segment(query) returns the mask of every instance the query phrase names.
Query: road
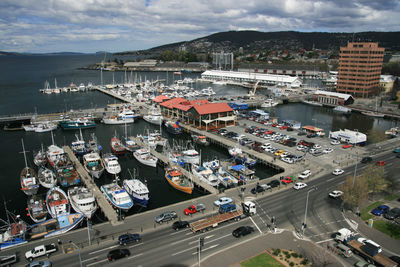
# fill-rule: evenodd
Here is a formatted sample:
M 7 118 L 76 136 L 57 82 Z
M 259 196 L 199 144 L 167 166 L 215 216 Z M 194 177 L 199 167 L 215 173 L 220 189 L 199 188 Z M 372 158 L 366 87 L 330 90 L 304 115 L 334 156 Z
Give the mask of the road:
M 197 249 L 200 236 L 205 238 L 205 244 L 200 257 L 205 257 L 237 243 L 237 239 L 231 235 L 232 230 L 242 225 L 253 225 L 255 232 L 241 239 L 241 241 L 250 239 L 269 231 L 268 226 L 271 222 L 272 215 L 276 218 L 276 227 L 292 230 L 301 234 L 304 217 L 307 193 L 312 187 L 318 188 L 309 193 L 309 201 L 307 217 L 307 227 L 305 231 L 305 236 L 315 242 L 320 243 L 326 242 L 331 239 L 331 234 L 343 227 L 350 228 L 340 209 L 340 201 L 328 198 L 328 193 L 338 187 L 348 175 L 353 175 L 355 167 L 351 166 L 345 169 L 345 173 L 339 176 L 335 176 L 329 173 L 310 181 L 305 180 L 309 187 L 296 191 L 289 185 L 287 190 L 275 190 L 259 195 L 254 201 L 257 206 L 257 214 L 237 222 L 226 223 L 209 232 L 194 235 L 189 229 L 174 231 L 171 227 L 172 221 L 161 226 L 154 226 L 154 230 L 147 230 L 142 233 L 142 241 L 126 247 L 131 251 L 130 257 L 109 264 L 106 257 L 108 251 L 118 247 L 117 238 L 123 231 L 140 232 L 140 227 L 146 224 L 154 225 L 151 215 L 140 215 L 120 226 L 114 227 L 107 223 L 91 231 L 92 238 L 97 236 L 102 237 L 104 233 L 108 233 L 107 238 L 95 238 L 91 246 L 81 242 L 87 238 L 87 229 L 81 229 L 67 235 L 68 241 L 63 235 L 63 244 L 58 252 L 50 256 L 53 266 L 80 266 L 78 250 L 71 244 L 67 244 L 69 240 L 79 245 L 82 262 L 82 266 L 161 266 L 174 263 L 190 266 L 197 263 L 198 259 Z M 374 159 L 374 162 L 378 160 L 384 160 L 388 163 L 385 168 L 387 175 L 393 175 L 399 172 L 400 168 L 399 159 L 395 157 L 393 153 L 387 153 Z M 58 240 L 40 240 L 8 251 L 18 251 L 20 262 L 18 266 L 24 266 L 27 262 L 23 257 L 24 252 L 38 244 L 54 242 Z M 231 190 L 229 195 L 239 202 L 240 198 L 237 190 Z M 208 209 L 216 211 L 205 196 L 203 199 Z M 358 164 L 357 174 L 366 168 L 366 164 Z M 251 198 L 249 186 L 244 194 Z M 200 218 L 203 214 L 195 214 L 192 220 Z M 183 203 L 179 208 L 179 213 L 187 203 Z M 352 258 L 348 263 L 354 263 L 357 258 Z M 179 216 L 183 219 L 191 217 Z M 101 233 L 99 234 L 97 229 L 101 229 Z M 381 244 L 385 251 L 385 244 Z

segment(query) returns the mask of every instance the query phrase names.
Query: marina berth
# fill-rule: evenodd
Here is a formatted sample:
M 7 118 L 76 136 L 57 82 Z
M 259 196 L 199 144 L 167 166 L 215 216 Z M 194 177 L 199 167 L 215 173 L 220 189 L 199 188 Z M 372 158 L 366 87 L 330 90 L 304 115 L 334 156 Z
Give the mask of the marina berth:
M 38 178 L 40 185 L 42 185 L 44 187 L 49 189 L 55 186 L 57 182 L 57 179 L 54 172 L 51 170 L 43 166 L 39 168 L 38 174 Z
M 110 153 L 108 153 L 103 156 L 103 160 L 104 166 L 107 172 L 112 175 L 116 175 L 120 173 L 121 171 L 121 167 L 118 161 L 118 157 Z
M 94 196 L 93 193 L 89 191 L 86 187 L 81 186 L 77 186 L 68 189 L 68 197 L 70 201 L 70 203 L 72 207 L 77 213 L 81 213 L 85 215 L 86 218 L 90 219 L 96 211 L 98 207 Z
M 29 198 L 28 199 L 27 204 L 27 208 L 28 216 L 36 223 L 42 222 L 46 220 L 48 214 L 44 198 L 38 195 L 34 195 Z
M 178 190 L 188 194 L 192 194 L 194 186 L 191 180 L 183 175 L 181 171 L 176 167 L 169 167 L 165 169 L 165 177 L 168 183 L 174 188 Z
M 96 178 L 100 178 L 100 177 L 104 171 L 104 166 L 99 154 L 97 152 L 93 152 L 91 153 L 85 154 L 83 157 L 83 164 L 85 169 L 91 176 Z
M 127 211 L 128 210 L 133 207 L 133 202 L 131 198 L 125 189 L 124 189 L 115 182 L 112 183 L 103 185 L 102 185 L 100 189 L 103 193 L 107 200 L 115 207 L 119 209 Z
M 61 188 L 57 187 L 52 187 L 54 188 L 49 189 L 46 195 L 46 204 L 48 212 L 52 218 L 56 218 L 60 216 L 69 214 L 70 212 L 70 203 L 69 203 L 67 195 Z

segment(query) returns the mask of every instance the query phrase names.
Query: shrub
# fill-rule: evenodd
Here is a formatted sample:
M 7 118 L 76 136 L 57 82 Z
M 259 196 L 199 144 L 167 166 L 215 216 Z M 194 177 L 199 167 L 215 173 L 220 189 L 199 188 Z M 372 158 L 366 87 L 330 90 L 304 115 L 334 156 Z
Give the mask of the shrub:
M 296 253 L 294 251 L 291 255 L 295 258 L 298 258 L 300 256 Z
M 290 266 L 294 266 L 295 265 L 294 262 L 290 262 L 289 265 Z
M 307 265 L 309 263 L 308 259 L 303 259 L 301 262 L 302 265 Z
M 292 256 L 288 253 L 286 255 L 287 260 L 288 259 Z
M 278 248 L 274 250 L 273 255 L 278 256 L 281 252 L 282 251 Z

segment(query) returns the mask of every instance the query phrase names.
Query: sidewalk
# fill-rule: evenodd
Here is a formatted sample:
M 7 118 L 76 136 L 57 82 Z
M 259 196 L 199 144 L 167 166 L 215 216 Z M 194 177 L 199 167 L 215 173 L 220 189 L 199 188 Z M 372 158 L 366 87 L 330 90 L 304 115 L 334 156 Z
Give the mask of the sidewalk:
M 375 229 L 368 226 L 361 218 L 357 216 L 353 213 L 347 210 L 344 214 L 346 218 L 353 220 L 358 223 L 358 226 L 357 230 L 365 237 L 372 240 L 381 245 L 384 249 L 385 250 L 393 254 L 395 254 L 400 255 L 400 241 L 390 237 L 387 235 Z
M 201 265 L 204 267 L 212 267 L 217 266 L 221 267 L 225 266 L 240 267 L 240 262 L 257 255 L 267 249 L 274 248 L 289 249 L 301 254 L 312 262 L 313 262 L 313 266 L 323 266 L 327 264 L 330 266 L 350 266 L 340 258 L 329 251 L 310 241 L 298 239 L 291 231 L 285 231 L 279 234 L 272 234 L 270 233 L 255 237 L 247 241 L 240 242 L 238 238 L 238 243 L 218 253 L 215 253 L 203 259 Z

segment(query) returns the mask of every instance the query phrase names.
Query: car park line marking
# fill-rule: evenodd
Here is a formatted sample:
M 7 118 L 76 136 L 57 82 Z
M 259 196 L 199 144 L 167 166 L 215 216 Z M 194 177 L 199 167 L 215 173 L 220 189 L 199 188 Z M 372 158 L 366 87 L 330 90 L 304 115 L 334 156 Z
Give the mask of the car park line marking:
M 258 230 L 259 230 L 260 233 L 262 233 L 262 232 L 258 226 L 253 219 L 253 218 L 250 217 L 250 219 Z
M 128 259 L 132 259 L 143 255 L 143 253 L 141 253 L 130 257 L 128 257 Z
M 201 250 L 202 252 L 216 247 L 220 245 L 219 244 L 215 244 L 215 245 L 209 247 Z M 198 254 L 197 250 L 196 252 L 192 253 L 192 255 Z
M 97 257 L 92 257 L 94 258 L 91 258 L 83 260 L 81 261 L 84 262 L 89 261 L 97 259 Z
M 103 260 L 89 264 L 86 265 L 87 267 L 98 264 L 104 262 L 108 261 L 108 259 L 105 259 Z
M 172 254 L 171 255 L 171 256 L 175 256 L 182 253 L 186 252 L 193 249 L 195 249 L 199 246 L 194 246 L 196 247 L 187 248 L 189 249 L 182 250 L 176 253 Z
M 131 248 L 143 245 L 145 243 L 141 243 L 137 244 L 134 245 L 128 247 Z
M 110 247 L 109 247 L 95 251 L 89 253 L 89 255 L 90 255 L 101 252 L 105 250 L 111 249 L 119 246 L 120 245 L 115 245 Z

